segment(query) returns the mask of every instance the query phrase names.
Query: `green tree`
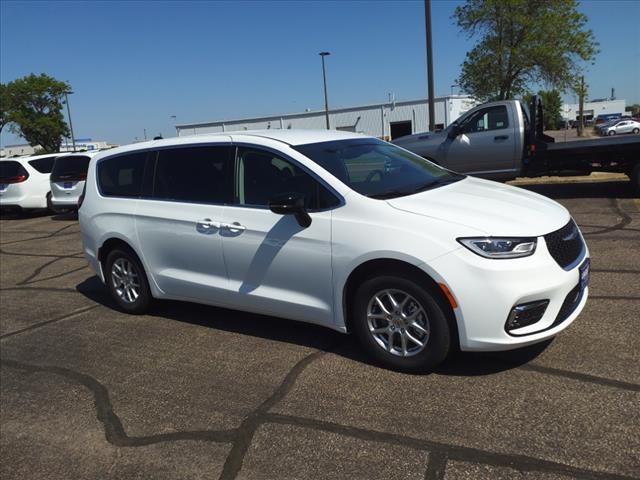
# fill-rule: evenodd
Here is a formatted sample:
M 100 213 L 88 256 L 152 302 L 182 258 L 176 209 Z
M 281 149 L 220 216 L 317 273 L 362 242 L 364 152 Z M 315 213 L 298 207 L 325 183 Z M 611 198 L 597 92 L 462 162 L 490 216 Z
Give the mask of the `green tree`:
M 39 145 L 47 152 L 57 152 L 60 148 L 62 137 L 69 135 L 69 130 L 62 113 L 64 93 L 70 90 L 70 85 L 65 82 L 59 81 L 45 74 L 38 75 L 32 74 L 8 83 L 5 87 L 8 91 L 9 117 L 11 121 L 10 130 L 21 136 L 32 145 Z
M 577 11 L 577 0 L 467 0 L 466 4 L 457 7 L 453 17 L 460 28 L 471 38 L 479 37 L 472 50 L 467 53 L 458 82 L 463 90 L 481 99 L 508 99 L 525 94 L 528 85 L 541 83 L 563 91 L 571 87 L 580 71 L 580 63 L 592 61 L 597 53 L 597 46 L 592 31 L 585 28 L 587 17 Z
M 537 93 L 541 97 L 544 113 L 543 121 L 544 121 L 544 130 L 553 130 L 557 129 L 562 121 L 561 109 L 562 103 L 560 92 L 557 90 L 544 91 L 542 90 Z
M 640 115 L 640 104 L 632 104 L 630 107 L 633 117 L 634 116 Z

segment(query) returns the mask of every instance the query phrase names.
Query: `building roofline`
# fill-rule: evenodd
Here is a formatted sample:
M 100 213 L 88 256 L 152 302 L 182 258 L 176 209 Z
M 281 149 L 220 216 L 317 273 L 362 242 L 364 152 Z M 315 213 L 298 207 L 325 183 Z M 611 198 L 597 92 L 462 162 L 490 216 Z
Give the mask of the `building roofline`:
M 254 121 L 270 121 L 282 119 L 303 118 L 301 117 L 314 116 L 320 114 L 324 114 L 324 110 L 315 110 L 311 111 L 273 115 L 269 115 L 254 117 L 250 117 L 220 120 L 179 124 L 174 125 L 176 129 L 183 129 L 217 125 L 229 123 L 234 123 L 245 122 L 249 120 Z M 393 102 L 385 102 L 348 107 L 329 109 L 329 113 L 342 113 L 356 110 L 378 108 L 392 104 L 399 105 L 407 105 L 417 103 L 426 103 L 428 98 L 419 98 L 421 99 L 401 100 Z M 448 95 L 440 97 L 435 97 L 434 101 L 450 99 L 450 98 L 459 99 L 472 99 L 471 95 Z

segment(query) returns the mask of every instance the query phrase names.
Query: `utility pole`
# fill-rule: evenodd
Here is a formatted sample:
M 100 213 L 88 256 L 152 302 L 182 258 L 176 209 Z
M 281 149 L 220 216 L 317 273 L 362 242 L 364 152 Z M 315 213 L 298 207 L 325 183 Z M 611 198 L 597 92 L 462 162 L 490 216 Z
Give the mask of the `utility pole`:
M 69 104 L 68 97 L 69 94 L 73 94 L 75 92 L 70 91 L 66 91 L 64 92 L 65 96 L 65 100 L 67 108 L 69 123 L 71 133 L 73 149 L 73 152 L 76 152 L 76 147 L 74 134 L 71 117 Z
M 330 55 L 330 52 L 323 51 L 318 54 L 321 56 L 322 62 L 323 77 L 324 87 L 324 91 L 325 109 L 326 125 L 326 129 L 328 130 L 330 129 L 329 116 L 328 104 L 327 89 L 326 75 L 325 64 L 325 56 Z
M 425 0 L 424 4 L 425 14 L 426 42 L 427 75 L 428 77 L 428 122 L 429 120 L 428 129 L 430 131 L 434 131 L 435 123 L 434 93 L 433 70 L 432 40 L 431 21 L 431 0 Z
M 579 91 L 579 115 L 578 132 L 578 136 L 581 137 L 584 135 L 584 99 L 586 94 L 585 89 L 584 80 L 584 76 L 581 76 Z

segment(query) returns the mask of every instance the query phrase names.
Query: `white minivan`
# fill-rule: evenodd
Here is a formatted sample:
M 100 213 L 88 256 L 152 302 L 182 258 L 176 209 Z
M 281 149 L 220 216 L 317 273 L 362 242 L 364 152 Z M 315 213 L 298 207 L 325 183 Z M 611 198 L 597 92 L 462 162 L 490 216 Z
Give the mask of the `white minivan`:
M 4 159 L 0 159 L 0 208 L 4 210 L 26 210 L 51 208 L 51 196 L 49 178 L 55 159 L 62 154 L 50 154 Z
M 385 365 L 404 370 L 428 370 L 442 361 L 453 345 L 468 351 L 508 350 L 542 341 L 565 329 L 581 312 L 588 297 L 589 255 L 582 234 L 566 209 L 550 199 L 525 190 L 453 173 L 397 146 L 359 134 L 331 131 L 271 130 L 185 137 L 141 143 L 100 153 L 91 160 L 79 216 L 85 255 L 122 311 L 144 313 L 154 297 L 197 302 L 304 321 L 355 334 L 368 352 Z
M 59 210 L 76 210 L 80 196 L 84 189 L 85 182 L 90 159 L 98 153 L 96 152 L 81 152 L 61 156 L 56 159 L 50 177 L 51 202 L 54 209 Z

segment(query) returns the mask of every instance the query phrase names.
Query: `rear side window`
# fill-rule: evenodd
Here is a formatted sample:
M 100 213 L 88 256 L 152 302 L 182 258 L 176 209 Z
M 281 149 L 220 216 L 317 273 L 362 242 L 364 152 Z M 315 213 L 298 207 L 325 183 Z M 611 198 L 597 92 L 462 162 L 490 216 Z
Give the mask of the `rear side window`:
M 233 149 L 229 146 L 202 146 L 165 149 L 159 151 L 155 172 L 154 189 L 153 198 L 160 200 L 165 200 L 212 204 L 228 204 L 233 202 Z
M 0 183 L 8 183 L 9 180 L 14 179 L 21 176 L 28 177 L 28 173 L 19 162 L 13 161 L 0 161 Z
M 55 161 L 55 157 L 49 157 L 47 158 L 43 158 L 29 161 L 28 163 L 35 169 L 40 173 L 47 174 L 51 172 Z
M 138 197 L 141 193 L 146 160 L 147 156 L 147 152 L 129 154 L 108 158 L 98 163 L 98 182 L 101 193 L 105 196 L 130 197 Z
M 78 180 L 85 180 L 87 172 L 90 158 L 84 155 L 74 155 L 72 156 L 68 156 L 58 157 L 55 162 L 51 174 L 51 181 Z

